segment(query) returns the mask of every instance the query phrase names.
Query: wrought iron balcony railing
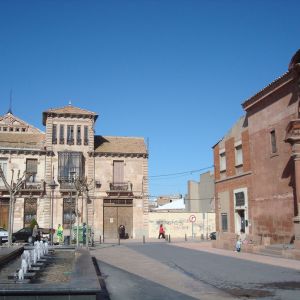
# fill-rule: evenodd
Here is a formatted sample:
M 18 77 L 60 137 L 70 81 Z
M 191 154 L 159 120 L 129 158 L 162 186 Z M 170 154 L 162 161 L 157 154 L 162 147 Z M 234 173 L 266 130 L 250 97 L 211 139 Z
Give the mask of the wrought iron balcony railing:
M 130 182 L 113 182 L 109 184 L 110 187 L 110 191 L 120 191 L 131 192 L 132 190 L 132 183 Z

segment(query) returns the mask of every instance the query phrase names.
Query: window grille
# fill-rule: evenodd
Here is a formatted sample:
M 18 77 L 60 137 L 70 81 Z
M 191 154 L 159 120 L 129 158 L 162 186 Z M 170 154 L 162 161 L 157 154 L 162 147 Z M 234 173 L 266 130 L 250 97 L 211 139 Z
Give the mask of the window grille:
M 81 152 L 59 152 L 58 155 L 58 179 L 60 182 L 73 183 L 76 178 L 82 178 L 84 174 L 83 173 L 83 156 Z
M 244 206 L 245 204 L 245 196 L 244 192 L 237 192 L 239 193 L 235 193 L 235 196 L 236 206 Z
M 25 198 L 24 203 L 24 227 L 29 227 L 31 223 L 31 222 L 34 218 L 36 221 L 37 213 L 37 199 L 27 198 Z

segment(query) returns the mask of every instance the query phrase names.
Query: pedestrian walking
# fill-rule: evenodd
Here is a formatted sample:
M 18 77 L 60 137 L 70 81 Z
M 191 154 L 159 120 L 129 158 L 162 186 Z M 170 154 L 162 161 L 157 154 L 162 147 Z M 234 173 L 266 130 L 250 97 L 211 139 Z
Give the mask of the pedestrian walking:
M 87 228 L 86 223 L 83 223 L 82 234 L 83 232 L 83 245 L 86 245 L 86 240 Z
M 58 226 L 57 235 L 59 244 L 60 243 L 63 241 L 63 228 L 61 224 L 59 224 Z
M 165 238 L 165 230 L 162 224 L 160 224 L 159 233 L 158 239 L 160 239 L 162 237 L 164 240 Z
M 241 250 L 241 245 L 242 243 L 240 238 L 239 237 L 236 243 L 236 252 L 240 252 Z

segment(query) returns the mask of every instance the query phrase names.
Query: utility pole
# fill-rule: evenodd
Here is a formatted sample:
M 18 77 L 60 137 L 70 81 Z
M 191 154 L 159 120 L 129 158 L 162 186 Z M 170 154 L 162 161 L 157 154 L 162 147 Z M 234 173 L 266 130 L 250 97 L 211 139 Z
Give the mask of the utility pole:
M 22 176 L 20 178 L 20 170 L 18 170 L 17 179 L 15 183 L 14 180 L 14 169 L 10 170 L 12 171 L 12 175 L 10 184 L 9 185 L 1 167 L 0 165 L 0 177 L 9 193 L 10 198 L 9 203 L 9 212 L 8 233 L 8 247 L 12 247 L 12 236 L 14 216 L 15 195 L 21 190 L 26 179 L 26 175 L 30 175 L 25 172 L 24 172 Z

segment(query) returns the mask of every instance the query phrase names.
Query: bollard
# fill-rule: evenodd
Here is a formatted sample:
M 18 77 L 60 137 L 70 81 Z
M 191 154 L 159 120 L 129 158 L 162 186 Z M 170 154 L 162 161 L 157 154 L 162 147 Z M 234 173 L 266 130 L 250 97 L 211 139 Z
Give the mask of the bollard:
M 145 236 L 143 234 L 143 244 L 145 244 Z
M 101 240 L 102 238 L 100 234 L 100 236 L 100 243 L 101 245 Z
M 185 241 L 187 241 L 187 235 L 185 233 Z
M 118 245 L 120 245 L 120 236 L 119 234 L 118 241 Z
M 0 237 L 0 246 L 2 246 L 2 237 Z
M 169 237 L 168 240 L 170 244 L 171 241 L 171 237 L 169 233 Z

